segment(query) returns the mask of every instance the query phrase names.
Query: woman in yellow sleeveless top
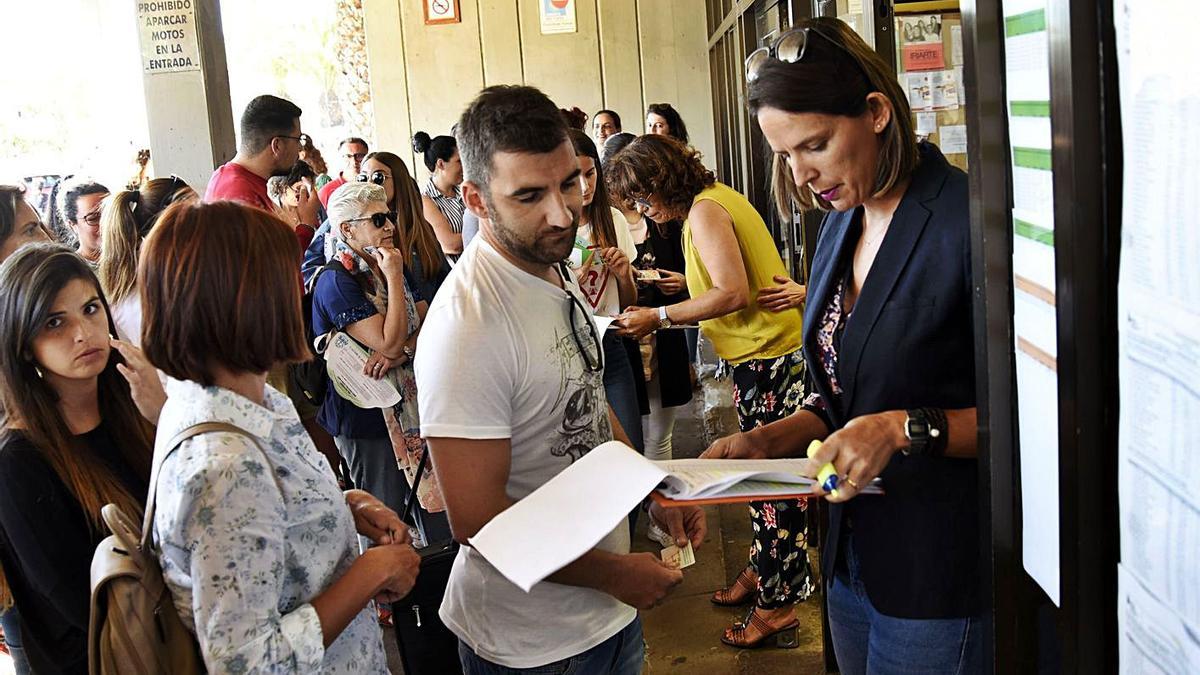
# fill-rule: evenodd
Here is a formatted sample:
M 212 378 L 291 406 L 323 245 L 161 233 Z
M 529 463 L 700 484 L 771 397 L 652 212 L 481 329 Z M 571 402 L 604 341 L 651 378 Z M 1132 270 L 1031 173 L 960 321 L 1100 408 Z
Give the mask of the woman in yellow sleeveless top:
M 804 362 L 801 356 L 801 315 L 797 308 L 803 300 L 803 288 L 788 279 L 774 241 L 761 217 L 745 197 L 720 182 L 702 165 L 697 151 L 672 138 L 648 135 L 638 138 L 612 158 L 607 172 L 610 189 L 657 223 L 686 218 L 683 234 L 688 300 L 661 308 L 630 308 L 618 318 L 623 333 L 637 339 L 656 330 L 698 322 L 720 358 L 732 366 L 734 403 L 743 432 L 785 417 L 798 410 L 803 398 Z M 755 532 L 747 567 L 733 585 L 716 593 L 711 600 L 718 605 L 739 605 L 757 601 L 746 620 L 725 631 L 722 641 L 738 647 L 756 646 L 774 635 L 780 646 L 797 646 L 794 604 L 810 595 L 815 586 L 806 552 L 807 536 L 803 501 L 753 502 L 749 508 Z

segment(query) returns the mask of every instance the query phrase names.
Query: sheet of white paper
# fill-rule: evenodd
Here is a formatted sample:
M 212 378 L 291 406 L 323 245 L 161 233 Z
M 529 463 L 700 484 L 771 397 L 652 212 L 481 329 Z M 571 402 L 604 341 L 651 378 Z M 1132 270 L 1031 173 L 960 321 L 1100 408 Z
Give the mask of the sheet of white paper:
M 967 105 L 967 98 L 965 85 L 964 72 L 963 66 L 959 65 L 954 68 L 956 80 L 958 84 L 958 95 L 959 103 L 962 107 Z
M 1120 381 L 1118 451 L 1121 563 L 1119 570 L 1119 623 L 1120 673 L 1195 673 L 1200 659 L 1200 453 L 1200 357 L 1200 195 L 1200 174 L 1194 170 L 1200 139 L 1194 131 L 1200 82 L 1183 64 L 1197 63 L 1200 51 L 1193 29 L 1200 17 L 1200 3 L 1177 1 L 1116 0 L 1114 8 L 1125 164 L 1118 297 L 1118 365 Z
M 932 109 L 933 101 L 931 78 L 929 71 L 904 73 L 899 76 L 905 78 L 904 82 L 909 97 L 910 107 L 915 111 Z
M 966 153 L 968 148 L 967 145 L 967 129 L 965 125 L 948 125 L 939 128 L 939 147 L 944 154 Z
M 955 76 L 955 71 L 951 70 L 930 72 L 930 78 L 932 94 L 932 104 L 935 109 L 956 109 L 959 103 L 958 86 Z
M 599 334 L 602 338 L 606 331 L 613 323 L 617 317 L 613 317 L 593 314 L 593 319 L 596 325 Z
M 953 25 L 951 28 L 951 64 L 954 66 L 960 66 L 964 64 L 963 56 L 962 25 Z
M 470 539 L 471 545 L 508 579 L 527 592 L 536 584 L 593 548 L 619 524 L 625 523 L 628 515 L 665 476 L 665 472 L 627 446 L 615 441 L 600 445 L 532 493 L 495 517 Z
M 331 383 L 342 397 L 361 408 L 389 408 L 401 400 L 401 395 L 389 379 L 375 380 L 363 375 L 363 369 L 369 357 L 368 352 L 345 333 L 337 333 L 330 339 L 324 355 Z
M 1022 499 L 1022 553 L 1024 567 L 1039 583 L 1056 605 L 1060 604 L 1059 515 L 1059 477 L 1057 452 L 1058 408 L 1057 374 L 1026 353 L 1018 350 L 1016 356 L 1017 381 L 1020 385 L 1018 411 L 1021 458 L 1020 480 Z
M 1123 563 L 1118 568 L 1118 635 L 1120 672 L 1124 675 L 1168 675 L 1193 673 L 1200 662 L 1200 639 L 1197 632 L 1157 598 Z
M 916 112 L 917 123 L 916 128 L 916 134 L 924 136 L 927 136 L 937 131 L 937 112 Z

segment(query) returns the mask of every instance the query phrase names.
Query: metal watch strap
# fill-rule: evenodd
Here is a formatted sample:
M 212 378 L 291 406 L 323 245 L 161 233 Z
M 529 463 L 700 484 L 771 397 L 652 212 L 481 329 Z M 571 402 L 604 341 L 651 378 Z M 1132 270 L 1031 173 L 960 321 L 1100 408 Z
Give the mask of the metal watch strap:
M 658 315 L 659 317 L 659 329 L 672 327 L 673 323 L 667 313 L 667 308 L 665 305 L 659 307 Z

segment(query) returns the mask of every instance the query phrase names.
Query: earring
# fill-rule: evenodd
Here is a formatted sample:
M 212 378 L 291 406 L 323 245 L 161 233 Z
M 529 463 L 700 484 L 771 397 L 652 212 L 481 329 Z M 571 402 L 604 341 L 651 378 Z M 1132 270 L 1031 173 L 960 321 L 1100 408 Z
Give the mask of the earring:
M 39 379 L 44 379 L 44 375 L 43 373 L 38 366 L 35 365 L 35 371 Z

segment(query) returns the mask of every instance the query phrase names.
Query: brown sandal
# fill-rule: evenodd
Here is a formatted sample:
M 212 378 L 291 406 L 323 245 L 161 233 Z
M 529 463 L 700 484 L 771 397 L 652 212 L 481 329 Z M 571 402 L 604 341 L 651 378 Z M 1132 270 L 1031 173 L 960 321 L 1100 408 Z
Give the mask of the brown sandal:
M 712 603 L 721 606 L 739 606 L 744 605 L 753 600 L 757 591 L 757 576 L 748 568 L 744 568 L 733 584 L 727 588 L 716 591 L 710 599 Z
M 761 646 L 773 637 L 776 648 L 793 649 L 799 647 L 798 633 L 799 621 L 794 619 L 784 626 L 780 627 L 772 626 L 758 614 L 757 607 L 751 609 L 745 620 L 727 629 L 721 639 L 723 643 L 736 647 L 746 649 L 753 649 Z M 758 633 L 758 637 L 754 638 L 750 637 L 751 628 Z

